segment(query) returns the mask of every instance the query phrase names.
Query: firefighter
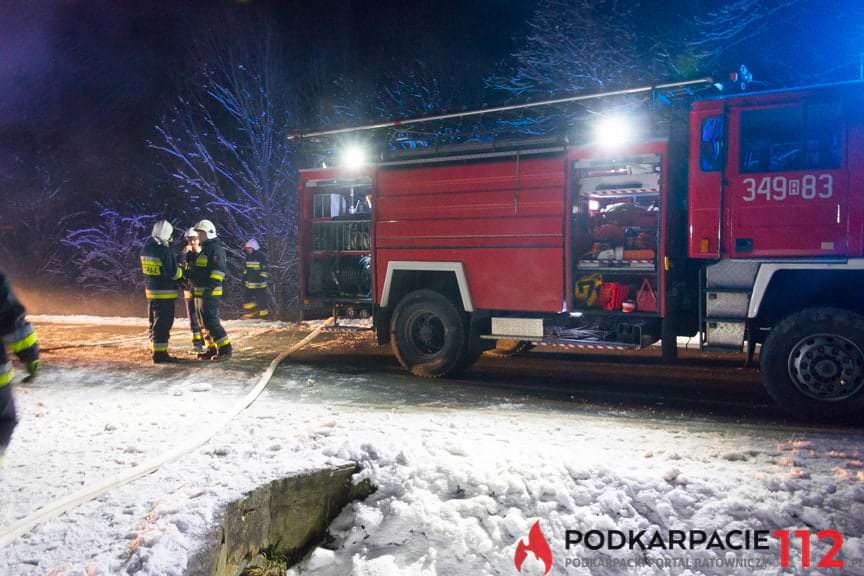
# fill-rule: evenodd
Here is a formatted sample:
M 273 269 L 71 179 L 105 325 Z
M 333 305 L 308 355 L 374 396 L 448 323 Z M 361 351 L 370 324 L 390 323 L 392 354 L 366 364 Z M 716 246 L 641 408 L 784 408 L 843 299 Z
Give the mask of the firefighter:
M 245 312 L 243 318 L 250 319 L 258 317 L 263 318 L 269 316 L 270 312 L 269 307 L 268 289 L 269 273 L 266 257 L 260 249 L 259 243 L 253 238 L 246 242 L 243 249 L 246 256 L 243 281 L 244 287 L 244 301 L 243 308 Z
M 0 271 L 0 338 L 2 342 L 0 346 L 0 463 L 2 463 L 3 455 L 10 442 L 17 420 L 12 388 L 13 368 L 7 353 L 14 353 L 25 366 L 28 374 L 23 381 L 28 382 L 34 380 L 39 371 L 39 350 L 36 332 L 26 319 L 24 307 L 16 298 L 5 276 Z
M 182 270 L 179 266 L 170 245 L 173 228 L 171 224 L 165 220 L 160 220 L 154 224 L 151 237 L 143 247 L 140 257 L 142 271 L 145 276 L 145 291 L 148 302 L 149 331 L 153 363 L 165 363 L 175 361 L 168 353 L 170 331 L 174 323 L 175 303 L 178 296 L 178 283 L 182 276 Z
M 195 304 L 195 300 L 193 294 L 193 289 L 190 278 L 190 272 L 200 250 L 200 243 L 197 231 L 193 228 L 189 228 L 184 235 L 185 244 L 181 254 L 180 263 L 183 270 L 183 285 L 185 304 L 192 334 L 192 340 L 194 351 L 200 354 L 205 351 L 204 342 L 201 328 L 200 313 Z
M 197 255 L 191 273 L 191 277 L 196 305 L 200 312 L 209 341 L 207 350 L 198 357 L 202 359 L 216 359 L 221 360 L 230 358 L 232 354 L 232 347 L 228 336 L 219 318 L 219 302 L 223 292 L 222 284 L 226 274 L 227 264 L 225 250 L 217 236 L 215 226 L 208 220 L 201 220 L 195 227 L 201 241 L 201 252 Z

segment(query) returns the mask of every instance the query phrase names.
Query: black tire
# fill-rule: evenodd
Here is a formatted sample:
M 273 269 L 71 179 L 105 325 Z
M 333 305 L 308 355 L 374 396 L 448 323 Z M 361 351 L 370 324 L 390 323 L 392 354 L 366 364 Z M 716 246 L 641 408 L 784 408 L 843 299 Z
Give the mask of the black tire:
M 406 295 L 399 303 L 395 309 L 391 323 L 391 341 L 394 352 L 402 365 L 414 375 L 429 378 L 443 377 L 459 370 L 466 363 L 466 326 L 464 316 L 450 300 L 441 294 L 432 290 L 417 290 Z
M 864 317 L 856 313 L 836 308 L 811 308 L 792 314 L 773 327 L 763 346 L 760 359 L 763 385 L 778 405 L 795 416 L 813 420 L 843 420 L 854 415 L 860 417 L 864 404 Z
M 530 342 L 518 340 L 510 340 L 502 339 L 496 341 L 496 347 L 486 352 L 490 356 L 502 358 L 511 357 L 521 353 L 526 352 L 534 348 L 534 345 Z

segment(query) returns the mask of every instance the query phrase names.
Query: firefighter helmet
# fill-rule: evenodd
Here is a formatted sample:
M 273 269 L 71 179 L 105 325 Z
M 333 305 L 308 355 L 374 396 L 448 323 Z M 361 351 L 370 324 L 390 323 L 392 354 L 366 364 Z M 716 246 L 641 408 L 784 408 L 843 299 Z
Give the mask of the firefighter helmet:
M 217 235 L 215 225 L 210 221 L 205 219 L 200 221 L 196 224 L 194 228 L 195 230 L 204 232 L 208 240 L 216 239 Z
M 186 230 L 184 237 L 188 239 L 198 239 L 198 234 L 194 227 Z
M 159 220 L 154 225 L 152 231 L 152 237 L 161 243 L 166 244 L 170 243 L 171 238 L 173 231 L 173 226 L 166 220 Z
M 252 238 L 245 243 L 244 248 L 249 248 L 254 251 L 258 250 L 260 249 L 260 245 L 256 239 Z

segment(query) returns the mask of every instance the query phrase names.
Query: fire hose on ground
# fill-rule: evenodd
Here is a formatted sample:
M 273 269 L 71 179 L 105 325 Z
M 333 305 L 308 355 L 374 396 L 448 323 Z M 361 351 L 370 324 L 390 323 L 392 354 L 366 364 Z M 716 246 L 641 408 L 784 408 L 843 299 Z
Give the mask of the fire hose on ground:
M 164 465 L 174 461 L 207 443 L 219 430 L 231 422 L 235 417 L 248 408 L 256 401 L 270 381 L 277 367 L 288 358 L 303 348 L 318 336 L 333 321 L 331 317 L 297 343 L 275 357 L 259 378 L 255 386 L 244 396 L 225 414 L 206 430 L 166 454 L 146 461 L 115 477 L 85 487 L 52 502 L 0 532 L 0 547 L 8 545 L 18 537 L 28 532 L 37 525 L 57 517 L 91 500 L 112 489 L 129 483 L 137 479 L 156 471 Z

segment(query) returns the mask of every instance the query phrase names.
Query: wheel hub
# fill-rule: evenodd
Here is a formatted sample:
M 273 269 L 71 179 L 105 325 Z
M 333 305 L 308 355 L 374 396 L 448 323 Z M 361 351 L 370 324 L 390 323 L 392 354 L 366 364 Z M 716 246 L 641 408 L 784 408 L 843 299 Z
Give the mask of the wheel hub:
M 421 354 L 428 355 L 435 355 L 443 349 L 445 341 L 445 329 L 441 319 L 435 315 L 427 313 L 423 313 L 416 316 L 410 320 L 408 332 L 413 345 Z
M 859 346 L 845 337 L 834 334 L 819 334 L 805 337 L 793 347 L 789 357 L 788 366 L 790 377 L 799 391 L 807 397 L 824 401 L 838 401 L 846 399 L 860 391 L 864 385 L 864 354 Z

